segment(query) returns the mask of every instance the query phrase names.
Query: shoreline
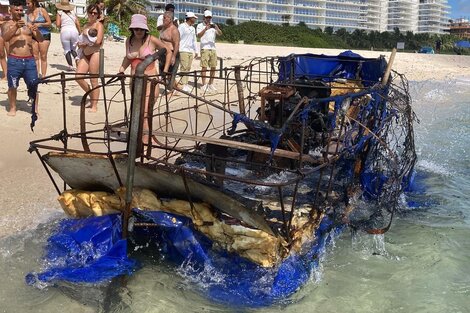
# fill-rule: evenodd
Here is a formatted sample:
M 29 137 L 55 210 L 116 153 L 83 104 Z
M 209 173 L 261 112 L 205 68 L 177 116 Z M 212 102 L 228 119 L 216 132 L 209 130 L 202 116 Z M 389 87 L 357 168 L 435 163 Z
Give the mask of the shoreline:
M 0 125 L 1 137 L 0 168 L 1 172 L 0 207 L 3 211 L 0 221 L 0 238 L 28 229 L 34 228 L 49 217 L 62 210 L 56 199 L 57 194 L 36 154 L 28 154 L 29 142 L 37 139 L 49 137 L 62 129 L 62 104 L 60 84 L 40 85 L 39 109 L 40 117 L 32 134 L 29 127 L 30 119 L 29 108 L 26 103 L 27 97 L 24 83 L 21 79 L 18 91 L 18 111 L 15 117 L 6 116 L 8 101 L 6 93 L 7 87 L 6 81 L 0 81 L 0 102 L 2 109 L 0 113 Z M 440 81 L 464 79 L 470 79 L 470 56 L 446 55 L 432 55 L 398 52 L 392 69 L 406 76 L 409 81 L 422 81 L 433 80 Z M 217 55 L 223 59 L 224 67 L 236 65 L 255 57 L 310 53 L 336 55 L 345 50 L 339 49 L 327 49 L 217 43 Z M 67 106 L 70 130 L 74 132 L 78 129 L 79 113 L 79 101 L 83 93 L 75 82 L 67 82 Z M 48 57 L 48 76 L 66 70 L 67 66 L 58 34 L 53 32 Z M 105 72 L 110 74 L 117 73 L 125 52 L 124 43 L 106 41 L 104 45 L 105 57 Z M 391 52 L 356 50 L 352 51 L 366 57 L 377 57 L 384 54 L 387 60 Z M 192 69 L 200 69 L 198 60 L 194 60 Z

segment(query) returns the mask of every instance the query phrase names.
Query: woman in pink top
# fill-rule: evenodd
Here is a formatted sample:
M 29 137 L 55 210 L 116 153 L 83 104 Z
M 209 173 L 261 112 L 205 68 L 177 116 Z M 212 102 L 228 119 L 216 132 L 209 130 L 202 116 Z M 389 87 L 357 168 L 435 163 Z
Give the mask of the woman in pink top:
M 123 59 L 119 72 L 124 73 L 127 68 L 131 65 L 131 75 L 135 75 L 136 67 L 148 56 L 154 53 L 159 49 L 166 48 L 167 54 L 166 54 L 164 70 L 167 71 L 171 61 L 171 45 L 149 34 L 149 29 L 147 23 L 147 19 L 144 15 L 138 14 L 134 14 L 131 19 L 131 24 L 129 28 L 131 35 L 126 41 L 126 55 Z M 146 90 L 146 100 L 144 112 L 144 122 L 143 126 L 144 130 L 148 130 L 148 123 L 147 119 L 148 115 L 148 101 L 150 94 L 150 83 L 148 83 Z M 157 68 L 154 62 L 146 68 L 145 73 L 146 75 L 153 76 L 157 75 Z M 159 88 L 155 88 L 155 100 L 159 94 Z M 143 142 L 147 143 L 148 139 L 148 135 L 144 135 Z

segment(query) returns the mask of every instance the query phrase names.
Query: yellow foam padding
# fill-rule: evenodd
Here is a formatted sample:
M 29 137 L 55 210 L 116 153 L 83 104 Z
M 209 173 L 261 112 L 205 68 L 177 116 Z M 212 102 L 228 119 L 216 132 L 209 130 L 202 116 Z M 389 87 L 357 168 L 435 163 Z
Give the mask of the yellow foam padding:
M 271 235 L 263 231 L 246 227 L 240 224 L 231 225 L 219 219 L 214 211 L 207 203 L 193 203 L 193 207 L 188 201 L 176 200 L 162 201 L 150 190 L 135 188 L 132 194 L 132 207 L 147 210 L 162 211 L 187 217 L 191 219 L 196 229 L 212 240 L 216 248 L 221 248 L 239 255 L 263 267 L 274 267 L 289 254 L 289 250 L 299 252 L 305 243 L 313 240 L 315 231 L 321 219 L 319 215 L 313 216 L 294 217 L 292 222 L 293 228 L 291 235 L 292 241 L 290 247 L 282 237 Z M 67 214 L 74 217 L 98 216 L 118 212 L 125 207 L 125 188 L 120 188 L 113 194 L 102 192 L 88 192 L 80 190 L 67 190 L 58 198 L 62 207 Z
M 138 208 L 142 210 L 159 211 L 161 208 L 162 203 L 155 194 L 151 190 L 135 187 L 134 186 L 132 194 L 131 208 Z M 124 208 L 125 204 L 126 192 L 126 187 L 121 187 L 116 190 L 117 194 L 121 200 L 122 205 Z
M 236 253 L 249 260 L 264 267 L 270 267 L 274 266 L 287 255 L 286 243 L 282 238 L 271 235 L 263 231 L 242 226 L 243 225 L 228 225 L 222 221 L 216 220 L 213 225 L 209 225 L 197 226 L 197 229 L 211 239 L 217 246 L 230 252 Z
M 350 93 L 357 93 L 361 91 L 363 87 L 363 86 L 360 82 L 356 81 L 348 81 L 344 82 L 331 82 L 330 86 L 331 88 L 331 92 L 330 96 L 332 97 L 340 95 L 344 95 Z M 329 104 L 329 110 L 330 112 L 334 111 L 334 105 L 335 105 L 334 101 L 330 101 Z
M 323 217 L 323 213 L 320 213 L 312 209 L 308 218 L 294 216 L 292 223 L 291 238 L 291 244 L 290 248 L 292 252 L 300 253 L 305 244 L 310 243 L 315 239 L 315 233 Z
M 99 216 L 120 212 L 121 204 L 120 198 L 116 195 L 105 192 L 93 192 L 78 190 L 66 190 L 57 198 L 62 208 L 68 216 L 76 217 Z

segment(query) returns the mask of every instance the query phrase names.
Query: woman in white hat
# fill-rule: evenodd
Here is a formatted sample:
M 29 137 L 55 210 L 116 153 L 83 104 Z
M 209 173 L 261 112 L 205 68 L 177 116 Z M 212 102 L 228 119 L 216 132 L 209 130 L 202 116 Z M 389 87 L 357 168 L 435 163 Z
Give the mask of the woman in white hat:
M 77 82 L 84 91 L 86 92 L 93 88 L 93 90 L 90 94 L 90 113 L 95 113 L 98 109 L 98 104 L 100 89 L 94 87 L 98 87 L 98 77 L 94 77 L 90 78 L 91 86 L 82 78 L 84 74 L 90 73 L 91 74 L 99 74 L 99 52 L 103 43 L 104 33 L 104 26 L 99 20 L 101 13 L 100 7 L 96 4 L 92 4 L 87 7 L 87 13 L 88 19 L 82 31 L 83 34 L 88 34 L 88 30 L 94 27 L 97 31 L 96 41 L 91 45 L 84 43 L 78 43 L 78 46 L 83 49 L 83 55 L 78 61 L 76 73 Z
M 74 70 L 74 62 L 76 55 L 76 45 L 80 31 L 80 27 L 79 20 L 74 11 L 74 5 L 70 4 L 68 0 L 61 0 L 60 3 L 55 3 L 58 10 L 56 17 L 56 25 L 60 30 L 60 38 L 66 59 L 69 66 L 69 70 Z

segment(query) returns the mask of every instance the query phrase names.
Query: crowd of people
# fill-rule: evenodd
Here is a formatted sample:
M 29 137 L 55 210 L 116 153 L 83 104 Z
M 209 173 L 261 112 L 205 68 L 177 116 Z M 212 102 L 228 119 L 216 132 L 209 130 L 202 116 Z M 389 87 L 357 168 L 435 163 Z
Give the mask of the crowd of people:
M 201 61 L 202 91 L 209 93 L 217 91 L 213 84 L 217 63 L 217 57 L 215 45 L 216 37 L 222 34 L 219 26 L 212 22 L 212 12 L 208 10 L 204 11 L 201 23 L 197 24 L 198 16 L 192 12 L 185 12 L 185 21 L 180 24 L 175 15 L 175 5 L 167 4 L 164 12 L 157 20 L 158 37 L 150 35 L 146 16 L 141 14 L 133 14 L 129 28 L 131 34 L 125 41 L 125 56 L 119 71 L 124 73 L 130 65 L 131 76 L 135 73 L 136 66 L 147 56 L 164 47 L 167 52 L 162 60 L 158 60 L 158 67 L 154 65 L 147 68 L 146 74 L 151 75 L 171 73 L 174 78 L 179 69 L 181 76 L 169 87 L 177 86 L 185 92 L 191 92 L 192 88 L 188 83 L 188 76 L 183 74 L 191 71 L 193 60 L 200 54 Z M 21 0 L 11 0 L 8 12 L 0 12 L 0 65 L 4 74 L 3 80 L 8 80 L 9 116 L 16 116 L 16 96 L 20 77 L 25 81 L 33 110 L 37 114 L 38 102 L 37 83 L 39 78 L 47 76 L 48 61 L 47 56 L 51 39 L 51 19 L 47 11 L 39 5 L 38 0 L 27 0 L 24 8 Z M 88 83 L 83 74 L 99 74 L 99 52 L 104 43 L 105 31 L 104 23 L 105 19 L 104 0 L 99 0 L 86 8 L 86 23 L 82 26 L 75 12 L 75 6 L 68 0 L 61 0 L 56 4 L 57 10 L 55 25 L 60 31 L 60 38 L 69 71 L 75 72 L 77 82 L 84 92 L 89 94 L 89 113 L 98 111 L 99 88 L 97 76 L 91 76 Z M 197 38 L 200 38 L 200 52 L 197 47 Z

